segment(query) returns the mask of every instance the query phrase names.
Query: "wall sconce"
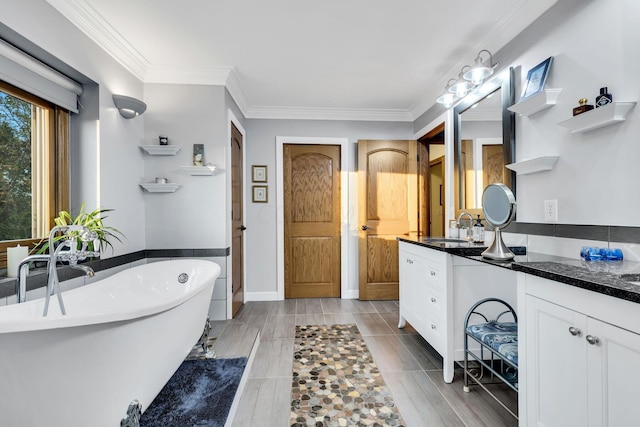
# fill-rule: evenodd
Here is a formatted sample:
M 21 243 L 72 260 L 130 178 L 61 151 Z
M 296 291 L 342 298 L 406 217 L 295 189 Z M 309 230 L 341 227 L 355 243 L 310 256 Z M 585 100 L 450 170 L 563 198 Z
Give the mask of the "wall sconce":
M 475 85 L 480 85 L 485 79 L 493 74 L 494 70 L 499 63 L 493 64 L 492 55 L 488 50 L 481 50 L 478 54 L 474 61 L 474 65 L 467 71 L 465 73 L 463 77 Z M 482 52 L 486 52 L 489 56 L 489 60 L 488 64 L 485 63 L 481 56 Z
M 137 99 L 130 97 L 122 95 L 113 95 L 113 101 L 122 116 L 127 119 L 131 119 L 138 116 L 142 114 L 146 111 L 147 105 L 143 102 Z
M 435 101 L 438 103 L 443 104 L 444 107 L 448 109 L 452 106 L 456 99 L 456 94 L 449 90 L 449 89 L 452 83 L 456 81 L 456 80 L 452 78 L 447 83 L 445 87 L 445 92 Z
M 448 90 L 456 94 L 460 98 L 464 97 L 468 92 L 474 88 L 474 84 L 464 78 L 465 73 L 467 68 L 470 69 L 471 67 L 467 65 L 462 67 L 457 79 L 454 84 L 449 87 Z
M 445 93 L 437 98 L 436 102 L 441 104 L 446 108 L 450 108 L 456 100 L 465 97 L 470 91 L 474 90 L 483 83 L 485 79 L 493 74 L 495 69 L 498 65 L 498 63 L 493 64 L 492 53 L 484 49 L 478 52 L 473 66 L 465 65 L 461 68 L 460 72 L 457 77 L 450 79 L 445 87 Z M 484 61 L 488 58 L 483 59 L 481 54 L 484 52 L 489 55 L 488 62 Z

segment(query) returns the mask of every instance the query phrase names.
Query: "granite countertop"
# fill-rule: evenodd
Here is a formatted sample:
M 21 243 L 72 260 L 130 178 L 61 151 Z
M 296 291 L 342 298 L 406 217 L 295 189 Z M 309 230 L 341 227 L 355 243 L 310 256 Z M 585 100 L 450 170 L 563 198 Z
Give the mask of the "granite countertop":
M 525 247 L 509 247 L 517 255 L 513 260 L 508 262 L 486 259 L 481 256 L 481 252 L 486 248 L 487 244 L 464 242 L 457 242 L 446 239 L 435 239 L 420 237 L 400 237 L 398 240 L 423 246 L 481 262 L 533 275 L 633 302 L 640 303 L 640 262 L 630 261 L 588 261 L 537 253 L 527 253 Z

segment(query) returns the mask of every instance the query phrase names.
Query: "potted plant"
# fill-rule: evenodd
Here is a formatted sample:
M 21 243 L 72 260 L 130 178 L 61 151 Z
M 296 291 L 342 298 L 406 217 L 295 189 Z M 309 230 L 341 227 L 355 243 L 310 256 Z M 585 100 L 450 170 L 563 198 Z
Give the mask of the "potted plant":
M 125 237 L 120 231 L 112 227 L 108 227 L 104 225 L 103 220 L 108 217 L 102 215 L 114 209 L 96 209 L 90 212 L 85 212 L 85 204 L 83 203 L 77 216 L 74 219 L 68 211 L 60 211 L 58 216 L 54 220 L 56 226 L 75 225 L 79 225 L 84 226 L 96 234 L 99 244 L 99 248 L 94 248 L 94 242 L 88 242 L 87 250 L 94 251 L 103 250 L 109 247 L 113 250 L 113 246 L 109 239 L 115 239 L 122 243 L 121 237 Z M 43 238 L 40 242 L 34 249 L 36 254 L 42 254 L 48 252 L 49 244 L 48 238 Z M 78 248 L 82 246 L 79 232 L 70 232 L 77 234 Z M 56 242 L 63 239 L 66 236 L 58 235 L 52 239 Z

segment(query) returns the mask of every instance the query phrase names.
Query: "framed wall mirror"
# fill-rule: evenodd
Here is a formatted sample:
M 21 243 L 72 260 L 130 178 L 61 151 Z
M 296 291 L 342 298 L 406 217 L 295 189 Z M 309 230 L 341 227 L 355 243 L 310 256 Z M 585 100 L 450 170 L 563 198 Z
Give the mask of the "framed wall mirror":
M 493 183 L 501 183 L 509 187 L 515 195 L 515 173 L 504 166 L 515 161 L 515 114 L 506 109 L 515 102 L 513 68 L 509 68 L 487 81 L 474 92 L 466 96 L 454 109 L 453 127 L 454 139 L 454 196 L 456 217 L 463 211 L 482 216 L 482 195 L 484 188 Z

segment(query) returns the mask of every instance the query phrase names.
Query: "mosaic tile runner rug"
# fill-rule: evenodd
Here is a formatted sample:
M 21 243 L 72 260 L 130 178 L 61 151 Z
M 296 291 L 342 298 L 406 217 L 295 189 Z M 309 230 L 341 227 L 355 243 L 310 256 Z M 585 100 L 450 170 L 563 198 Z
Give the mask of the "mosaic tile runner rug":
M 356 325 L 348 324 L 345 325 L 316 325 L 296 326 L 292 384 L 290 426 L 295 427 L 394 426 L 405 426 L 402 418 Z
M 247 362 L 247 358 L 214 359 L 206 356 L 199 347 L 195 347 L 151 404 L 145 411 L 140 419 L 140 427 L 189 427 L 194 426 L 223 427 L 225 423 Z

